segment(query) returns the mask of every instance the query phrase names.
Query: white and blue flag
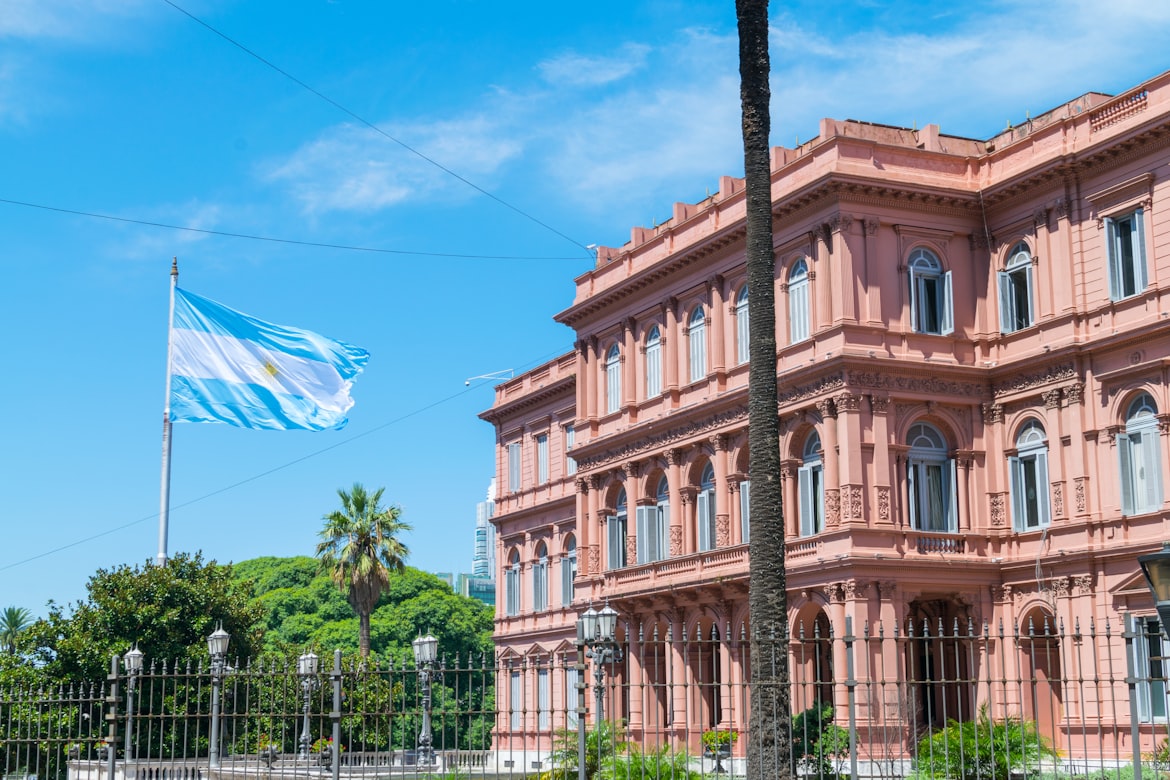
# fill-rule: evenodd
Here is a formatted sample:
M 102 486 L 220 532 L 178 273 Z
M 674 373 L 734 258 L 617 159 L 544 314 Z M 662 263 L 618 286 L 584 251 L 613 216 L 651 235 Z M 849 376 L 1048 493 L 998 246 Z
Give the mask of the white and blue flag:
M 176 288 L 172 334 L 170 418 L 171 422 L 220 422 L 246 428 L 283 430 L 292 429 L 322 430 L 342 428 L 348 421 L 346 414 L 353 405 L 349 390 L 369 359 L 368 351 L 300 329 L 265 322 L 202 297 Z

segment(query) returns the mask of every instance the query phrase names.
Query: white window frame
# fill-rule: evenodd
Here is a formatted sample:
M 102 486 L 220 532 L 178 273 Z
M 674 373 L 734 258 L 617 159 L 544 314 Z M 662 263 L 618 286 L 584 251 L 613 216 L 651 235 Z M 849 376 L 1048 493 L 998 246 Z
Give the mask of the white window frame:
M 1144 209 L 1138 208 L 1127 213 L 1106 218 L 1104 222 L 1108 260 L 1110 299 L 1116 301 L 1134 296 L 1145 290 L 1148 285 L 1148 278 L 1144 234 Z
M 537 484 L 546 484 L 549 480 L 548 436 L 548 433 L 536 435 L 537 473 Z
M 613 413 L 619 411 L 621 404 L 622 383 L 621 378 L 621 355 L 619 347 L 615 342 L 608 351 L 605 363 L 606 389 L 606 413 Z
M 625 490 L 620 491 L 615 515 L 608 516 L 606 526 L 607 550 L 607 568 L 611 570 L 623 568 L 627 565 L 626 558 L 626 546 L 628 515 Z
M 573 667 L 565 668 L 565 691 L 566 725 L 569 729 L 575 729 L 578 721 L 579 693 L 578 686 L 579 670 Z
M 700 487 L 697 497 L 696 515 L 698 551 L 708 551 L 716 549 L 717 543 L 717 512 L 716 496 L 713 466 L 708 462 L 703 471 L 700 481 Z
M 1170 654 L 1170 645 L 1163 634 L 1158 616 L 1139 616 L 1128 614 L 1126 618 L 1127 627 L 1134 636 L 1132 648 L 1134 675 L 1137 681 L 1136 687 L 1138 718 L 1140 722 L 1167 723 L 1166 659 Z
M 805 537 L 816 535 L 824 530 L 824 475 L 821 440 L 814 431 L 808 437 L 803 453 L 803 461 L 798 470 L 798 486 L 800 525 L 800 536 Z
M 751 480 L 742 480 L 739 485 L 740 518 L 742 543 L 750 543 L 750 496 Z
M 661 332 L 657 325 L 653 325 L 647 335 L 645 345 L 646 385 L 646 399 L 652 399 L 662 394 L 662 343 Z
M 575 444 L 575 429 L 573 425 L 567 425 L 564 429 L 566 461 L 566 475 L 574 475 L 577 471 L 577 464 L 575 459 L 570 454 Z
M 566 608 L 570 606 L 574 597 L 574 585 L 577 572 L 577 550 L 575 537 L 570 536 L 566 543 L 566 550 L 561 562 L 561 605 Z
M 735 308 L 736 328 L 736 348 L 737 364 L 743 364 L 749 362 L 750 356 L 750 323 L 748 299 L 748 286 L 746 282 L 740 289 L 737 295 Z
M 537 669 L 537 730 L 546 731 L 551 729 L 551 704 L 550 669 L 546 666 Z
M 1033 258 L 1027 246 L 1022 243 L 1016 246 L 1003 271 L 997 272 L 998 282 L 1000 325 L 1002 333 L 1012 333 L 1032 326 L 1035 322 L 1034 309 Z
M 1161 448 L 1156 405 L 1149 393 L 1142 393 L 1130 403 L 1127 411 L 1125 432 L 1117 435 L 1122 513 L 1126 516 L 1138 515 L 1160 510 L 1164 501 L 1161 467 Z
M 946 441 L 938 431 L 926 423 L 917 423 L 909 429 L 908 442 L 910 446 L 907 470 L 910 524 L 915 530 L 938 533 L 956 533 L 958 529 L 957 516 L 956 482 L 957 477 L 955 460 L 947 456 Z M 936 506 L 932 508 L 929 491 L 932 483 L 939 493 Z
M 522 453 L 521 442 L 510 442 L 507 446 L 508 476 L 508 485 L 509 491 L 514 493 L 520 491 L 522 487 Z
M 533 566 L 532 576 L 533 590 L 533 611 L 542 612 L 548 610 L 549 592 L 549 582 L 548 578 L 549 562 L 547 546 L 541 542 L 537 552 L 537 560 Z
M 1025 532 L 1047 527 L 1050 523 L 1050 492 L 1047 462 L 1048 449 L 1045 431 L 1039 422 L 1032 420 L 1022 428 L 1016 440 L 1017 454 L 1008 459 L 1011 479 L 1011 504 L 1013 527 L 1017 532 Z
M 706 355 L 706 315 L 703 308 L 700 304 L 693 310 L 688 319 L 688 326 L 687 330 L 689 350 L 689 382 L 696 382 L 705 378 L 707 374 Z
M 519 731 L 522 727 L 522 709 L 523 705 L 522 698 L 523 694 L 522 689 L 522 679 L 520 671 L 513 670 L 510 674 L 509 707 L 510 715 L 509 724 L 512 731 Z
M 912 252 L 907 264 L 910 290 L 910 307 L 912 328 L 915 332 L 938 335 L 949 335 L 953 333 L 953 292 L 952 275 L 950 271 L 943 272 L 941 262 L 934 253 L 924 248 L 918 248 Z
M 811 333 L 810 310 L 810 284 L 808 266 L 804 258 L 800 258 L 794 263 L 789 272 L 788 285 L 789 327 L 789 335 L 790 343 L 796 343 L 809 338 Z
M 514 552 L 505 575 L 505 616 L 517 616 L 520 612 L 520 601 L 521 571 L 518 553 Z
M 662 477 L 659 482 L 659 489 L 655 504 L 638 506 L 636 510 L 637 536 L 636 546 L 637 564 L 644 564 L 664 560 L 667 556 L 669 517 L 669 495 L 663 495 L 663 488 L 666 483 L 666 478 Z

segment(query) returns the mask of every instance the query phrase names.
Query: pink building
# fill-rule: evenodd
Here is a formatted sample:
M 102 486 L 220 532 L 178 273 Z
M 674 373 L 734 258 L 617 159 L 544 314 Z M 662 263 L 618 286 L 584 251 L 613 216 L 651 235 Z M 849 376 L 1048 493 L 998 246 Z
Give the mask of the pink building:
M 1049 626 L 1090 638 L 1089 656 L 1126 658 L 1122 620 L 1145 627 L 1155 611 L 1135 559 L 1170 538 L 1166 500 L 1170 401 L 1170 72 L 1115 97 L 1091 92 L 986 141 L 949 136 L 932 124 L 918 130 L 825 119 L 817 137 L 795 149 L 772 150 L 777 352 L 790 614 L 793 632 L 841 635 L 850 617 L 854 632 L 972 624 L 1043 633 Z M 614 705 L 634 735 L 664 735 L 691 743 L 706 728 L 744 729 L 747 613 L 747 324 L 743 181 L 724 176 L 717 193 L 696 204 L 677 203 L 672 219 L 654 228 L 635 228 L 624 247 L 599 249 L 596 267 L 577 278 L 574 301 L 555 318 L 576 331 L 575 351 L 497 387 L 495 404 L 481 416 L 496 427 L 498 561 L 497 647 L 514 672 L 499 683 L 496 744 L 531 744 L 566 722 L 573 678 L 524 659 L 570 656 L 578 612 L 606 600 L 621 613 L 628 659 L 614 672 L 622 686 Z M 1004 666 L 1037 685 L 1004 705 L 1047 728 L 1062 750 L 1079 750 L 1075 724 L 1103 718 L 1103 693 L 1072 690 L 1068 653 L 998 650 L 985 656 L 936 660 L 935 675 L 954 665 Z M 872 657 L 863 674 L 896 674 L 914 661 L 893 652 Z M 1146 690 L 1142 740 L 1165 714 L 1164 697 Z M 841 674 L 842 658 L 795 658 L 828 679 Z M 1138 666 L 1162 654 L 1156 635 L 1129 650 Z M 684 637 L 708 639 L 712 651 L 686 657 L 676 647 Z M 866 711 L 873 724 L 893 705 L 886 700 Z M 938 712 L 916 714 L 922 726 L 939 719 Z

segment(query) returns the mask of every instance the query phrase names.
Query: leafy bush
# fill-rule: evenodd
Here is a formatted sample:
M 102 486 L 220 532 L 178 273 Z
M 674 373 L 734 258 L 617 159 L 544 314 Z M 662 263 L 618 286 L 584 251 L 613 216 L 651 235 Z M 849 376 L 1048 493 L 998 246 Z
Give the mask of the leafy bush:
M 635 751 L 620 755 L 611 756 L 605 760 L 596 775 L 596 780 L 701 780 L 708 776 L 697 769 L 692 769 L 690 765 L 690 756 L 684 751 L 675 750 L 668 746 L 664 746 L 656 750 L 648 752 Z
M 586 758 L 585 775 L 590 780 L 594 780 L 603 766 L 610 762 L 618 755 L 627 751 L 629 747 L 626 737 L 623 722 L 613 723 L 606 720 L 588 729 L 586 735 Z M 577 776 L 577 729 L 564 729 L 557 732 L 553 745 L 553 751 L 550 757 L 552 768 L 549 772 L 542 774 L 541 780 L 574 780 Z
M 710 730 L 702 733 L 701 742 L 705 751 L 709 753 L 714 753 L 720 750 L 728 750 L 738 740 L 738 733 L 732 730 Z
M 1037 776 L 1041 759 L 1056 756 L 1049 741 L 1039 734 L 1034 723 L 1014 717 L 992 722 L 986 704 L 981 707 L 977 719 L 965 722 L 949 721 L 946 727 L 936 730 L 918 746 L 915 761 L 915 776 L 919 778 L 956 778 L 960 780 L 1008 780 L 1013 775 Z
M 801 712 L 792 719 L 791 726 L 793 756 L 797 767 L 809 774 L 824 778 L 839 776 L 839 761 L 847 757 L 849 749 L 849 731 L 832 723 L 834 711 L 832 705 L 822 704 Z

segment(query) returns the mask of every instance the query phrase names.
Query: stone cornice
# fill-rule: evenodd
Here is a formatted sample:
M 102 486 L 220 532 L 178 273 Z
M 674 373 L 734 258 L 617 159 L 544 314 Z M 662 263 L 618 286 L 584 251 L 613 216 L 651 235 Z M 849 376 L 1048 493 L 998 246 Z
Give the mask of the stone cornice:
M 478 416 L 487 422 L 497 425 L 508 417 L 561 395 L 567 394 L 571 396 L 575 394 L 576 374 L 569 374 L 544 387 L 523 395 L 512 401 L 506 402 L 482 412 Z

